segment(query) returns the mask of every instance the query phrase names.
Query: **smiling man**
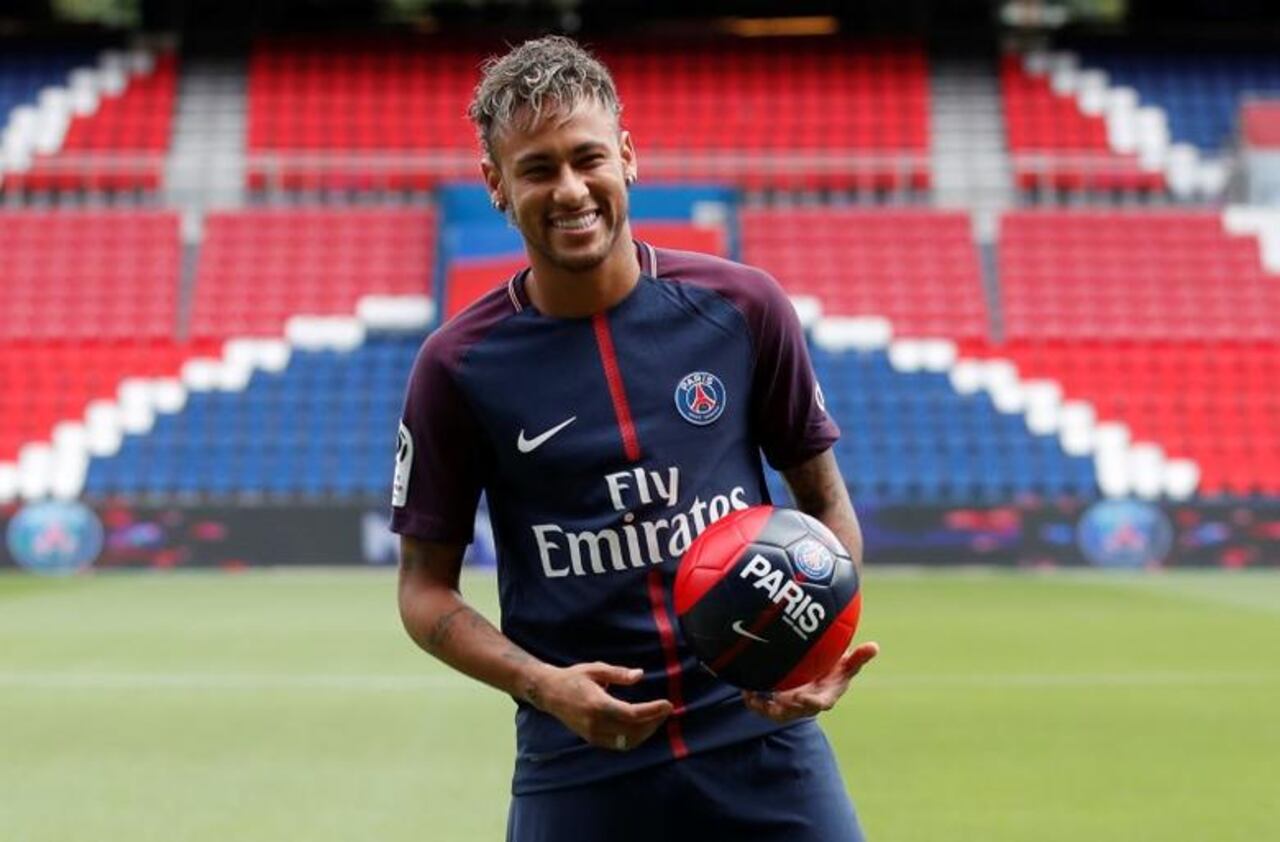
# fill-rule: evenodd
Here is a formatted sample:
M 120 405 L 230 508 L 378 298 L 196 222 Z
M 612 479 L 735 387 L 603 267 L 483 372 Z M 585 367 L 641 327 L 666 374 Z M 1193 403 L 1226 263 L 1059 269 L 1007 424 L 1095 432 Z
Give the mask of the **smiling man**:
M 435 332 L 423 346 L 410 379 L 397 451 L 391 527 L 401 535 L 400 612 L 407 631 L 428 653 L 516 698 L 517 751 L 508 832 L 509 840 L 735 840 L 809 842 L 861 839 L 860 828 L 829 746 L 813 717 L 837 703 L 858 670 L 877 653 L 875 643 L 855 647 L 823 679 L 768 697 L 743 694 L 701 669 L 675 626 L 671 587 L 680 557 L 697 533 L 730 511 L 769 501 L 761 454 L 784 475 L 801 509 L 826 522 L 860 563 L 861 534 L 831 449 L 839 430 L 826 414 L 797 317 L 774 279 L 758 270 L 709 256 L 664 250 L 631 239 L 627 188 L 638 177 L 639 161 L 609 71 L 569 38 L 548 37 L 524 44 L 487 65 L 470 110 L 484 150 L 481 168 L 496 209 L 507 214 L 523 236 L 530 265 Z M 480 492 L 487 492 L 499 558 L 501 631 L 465 604 L 457 586 Z

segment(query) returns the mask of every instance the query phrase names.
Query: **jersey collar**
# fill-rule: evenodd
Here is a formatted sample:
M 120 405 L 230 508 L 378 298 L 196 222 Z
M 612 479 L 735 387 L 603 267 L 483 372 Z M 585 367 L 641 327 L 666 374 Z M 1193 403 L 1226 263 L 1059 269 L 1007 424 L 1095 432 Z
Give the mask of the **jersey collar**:
M 507 284 L 507 296 L 515 312 L 519 313 L 530 306 L 530 301 L 526 288 L 526 279 L 532 267 L 525 267 L 513 274 Z M 658 260 L 655 247 L 646 242 L 633 240 L 641 269 L 641 273 L 656 278 L 658 274 Z

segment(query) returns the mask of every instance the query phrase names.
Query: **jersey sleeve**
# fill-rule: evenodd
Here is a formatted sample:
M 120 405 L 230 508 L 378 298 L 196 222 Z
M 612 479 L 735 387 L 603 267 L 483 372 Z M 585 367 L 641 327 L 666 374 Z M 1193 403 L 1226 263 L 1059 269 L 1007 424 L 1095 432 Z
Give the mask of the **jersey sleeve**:
M 785 470 L 827 450 L 839 439 L 840 431 L 834 420 L 828 415 L 808 350 L 803 329 L 793 306 L 777 282 L 762 272 L 756 318 L 752 320 L 757 348 L 752 390 L 752 411 L 762 450 L 771 466 L 778 470 Z
M 465 397 L 443 354 L 442 344 L 428 340 L 419 354 L 409 381 L 398 436 L 392 499 L 391 531 L 424 540 L 451 543 L 469 543 L 473 536 L 475 515 L 485 472 L 485 444 Z

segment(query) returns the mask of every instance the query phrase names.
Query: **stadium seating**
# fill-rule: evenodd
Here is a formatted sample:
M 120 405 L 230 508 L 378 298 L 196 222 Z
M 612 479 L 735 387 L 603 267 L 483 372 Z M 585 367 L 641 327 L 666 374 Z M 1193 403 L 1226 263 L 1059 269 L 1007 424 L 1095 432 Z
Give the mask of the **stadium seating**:
M 396 295 L 429 293 L 434 262 L 435 221 L 430 210 L 401 208 L 349 209 L 273 209 L 209 214 L 206 221 L 206 234 L 199 261 L 190 330 L 192 337 L 281 336 L 287 319 L 293 315 L 352 315 L 361 296 L 375 294 Z
M 1018 341 L 993 349 L 998 355 L 1015 361 L 1022 377 L 1051 378 L 1060 384 L 1065 398 L 1089 400 L 1100 420 L 1124 422 L 1133 441 L 1156 443 L 1168 457 L 1194 459 L 1200 470 L 1199 490 L 1203 494 L 1251 495 L 1280 493 L 1280 444 L 1275 431 L 1280 428 L 1280 405 L 1273 386 L 1280 373 L 1280 343 L 1173 340 L 1153 341 L 1096 340 Z
M 977 255 L 968 214 L 919 210 L 827 208 L 775 208 L 744 211 L 741 218 L 743 259 L 774 274 L 790 294 L 817 297 L 826 314 L 848 316 L 871 315 L 889 318 L 896 335 L 967 339 L 987 336 L 987 311 Z
M 37 191 L 82 189 L 93 190 L 154 190 L 159 187 L 170 141 L 177 94 L 177 59 L 173 53 L 163 53 L 150 59 L 152 65 L 148 71 L 128 78 L 119 95 L 104 94 L 92 112 L 73 116 L 57 152 L 38 155 L 26 171 L 9 173 L 4 182 L 6 189 Z
M 644 171 L 657 177 L 733 181 L 749 187 L 898 189 L 928 187 L 928 69 L 924 51 L 916 46 L 879 45 L 833 40 L 791 42 L 691 44 L 687 49 L 602 49 L 626 104 L 626 120 L 644 151 Z
M 1096 496 L 1097 486 L 1091 458 L 1067 455 L 1056 436 L 1030 434 L 1023 415 L 1000 413 L 986 393 L 958 395 L 945 373 L 920 372 L 906 373 L 893 368 L 885 351 L 832 351 L 817 347 L 813 349 L 814 369 L 824 384 L 829 410 L 847 432 L 836 445 L 836 453 L 855 499 L 861 502 L 935 504 L 1008 502 L 1021 497 Z
M 1000 68 L 1007 142 L 1018 186 L 1024 190 L 1049 189 L 1060 191 L 1160 191 L 1166 182 L 1162 173 L 1141 168 L 1136 155 L 1121 155 L 1113 152 L 1109 144 L 1106 123 L 1102 116 L 1082 114 L 1075 98 L 1054 92 L 1048 76 L 1029 74 L 1021 54 L 1009 53 L 1002 58 Z
M 1265 53 L 1244 51 L 1208 53 L 1200 51 L 1159 52 L 1143 50 L 1087 49 L 1080 53 L 1083 66 L 1104 70 L 1112 84 L 1134 88 L 1143 104 L 1159 106 L 1165 114 L 1173 140 L 1189 143 L 1208 153 L 1219 153 L 1232 142 L 1235 132 L 1239 107 L 1248 97 L 1261 95 L 1280 96 L 1280 58 L 1274 51 Z
M 125 436 L 119 453 L 91 461 L 84 490 L 91 495 L 197 494 L 214 497 L 250 494 L 311 495 L 370 495 L 383 489 L 406 375 L 423 335 L 411 333 L 371 333 L 363 343 L 345 351 L 295 345 L 283 370 L 256 370 L 243 391 L 190 384 L 185 405 L 177 414 L 160 414 L 149 433 Z M 251 337 L 282 337 L 292 316 L 354 316 L 363 297 L 377 295 L 426 295 L 433 266 L 435 226 L 431 211 L 408 208 L 371 209 L 275 209 L 209 214 L 198 270 L 189 329 L 191 342 L 166 345 L 162 354 L 131 371 L 140 376 L 173 376 L 190 357 L 224 357 L 224 340 Z
M 0 460 L 12 458 L 24 442 L 47 439 L 55 422 L 81 417 L 89 399 L 112 396 L 124 376 L 173 374 L 184 352 L 175 344 L 180 248 L 176 213 L 149 211 L 0 212 L 0 309 L 6 314 L 0 322 L 0 455 Z
M 1270 340 L 1280 336 L 1280 278 L 1262 268 L 1257 238 L 1227 235 L 1219 213 L 1207 211 L 1132 212 L 1113 211 L 1081 212 L 1028 211 L 1008 214 L 1001 220 L 999 270 L 1005 332 L 1010 339 Z
M 881 188 L 927 187 L 928 79 L 925 54 L 920 47 L 809 40 L 763 44 L 713 42 L 645 47 L 603 45 L 599 51 L 610 64 L 627 107 L 625 119 L 645 153 L 645 179 L 724 180 L 755 186 Z M 252 53 L 250 79 L 249 148 L 254 157 L 249 176 L 251 186 L 301 189 L 424 188 L 443 178 L 477 179 L 475 135 L 464 115 L 485 50 L 441 43 L 292 39 L 259 42 Z
M 185 360 L 194 355 L 214 352 L 207 344 L 180 343 L 171 338 L 140 340 L 121 338 L 113 340 L 0 340 L 0 381 L 6 385 L 0 393 L 0 461 L 14 459 L 24 444 L 49 440 L 55 425 L 63 421 L 80 421 L 90 401 L 114 399 L 122 382 L 133 377 L 175 377 Z
M 1219 213 L 1195 211 L 1165 212 L 1017 212 L 1002 219 L 1000 265 L 1001 293 L 1008 343 L 992 351 L 1015 362 L 1024 377 L 1049 377 L 1060 383 L 1067 398 L 1088 399 L 1101 419 L 1125 422 L 1134 439 L 1159 444 L 1168 456 L 1193 458 L 1201 470 L 1201 492 L 1235 494 L 1280 492 L 1280 443 L 1276 438 L 1280 413 L 1273 386 L 1280 371 L 1280 277 L 1263 270 L 1256 238 L 1226 235 Z
M 0 50 L 0 130 L 6 125 L 10 111 L 18 106 L 35 104 L 41 91 L 47 87 L 65 84 L 70 73 L 76 67 L 89 63 L 93 56 L 89 51 L 69 50 L 63 49 L 45 52 L 34 52 L 17 49 L 14 44 L 5 43 Z
M 1245 104 L 1241 110 L 1241 135 L 1245 145 L 1257 149 L 1280 150 L 1280 97 Z
M 0 305 L 5 317 L 0 322 L 0 342 L 17 339 L 76 340 L 95 338 L 165 338 L 174 336 L 177 316 L 177 284 L 180 260 L 177 214 L 167 211 L 46 211 L 42 212 L 0 212 Z
M 294 350 L 287 368 L 279 373 L 256 372 L 244 392 L 193 391 L 180 413 L 160 416 L 147 436 L 126 436 L 118 455 L 91 461 L 85 489 L 91 495 L 175 494 L 220 499 L 255 495 L 329 497 L 385 495 L 406 376 L 423 337 L 419 334 L 371 334 L 364 344 L 350 352 Z

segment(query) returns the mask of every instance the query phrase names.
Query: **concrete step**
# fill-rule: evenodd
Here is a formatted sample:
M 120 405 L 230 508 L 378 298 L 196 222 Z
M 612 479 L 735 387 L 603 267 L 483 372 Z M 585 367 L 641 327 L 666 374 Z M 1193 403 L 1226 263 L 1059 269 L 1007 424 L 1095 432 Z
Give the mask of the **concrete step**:
M 167 200 L 184 211 L 185 216 L 198 218 L 206 206 L 231 207 L 242 206 L 246 202 L 245 179 L 247 132 L 247 59 L 204 59 L 193 57 L 185 61 L 179 87 L 179 103 L 166 173 Z M 190 230 L 199 231 L 198 224 Z

